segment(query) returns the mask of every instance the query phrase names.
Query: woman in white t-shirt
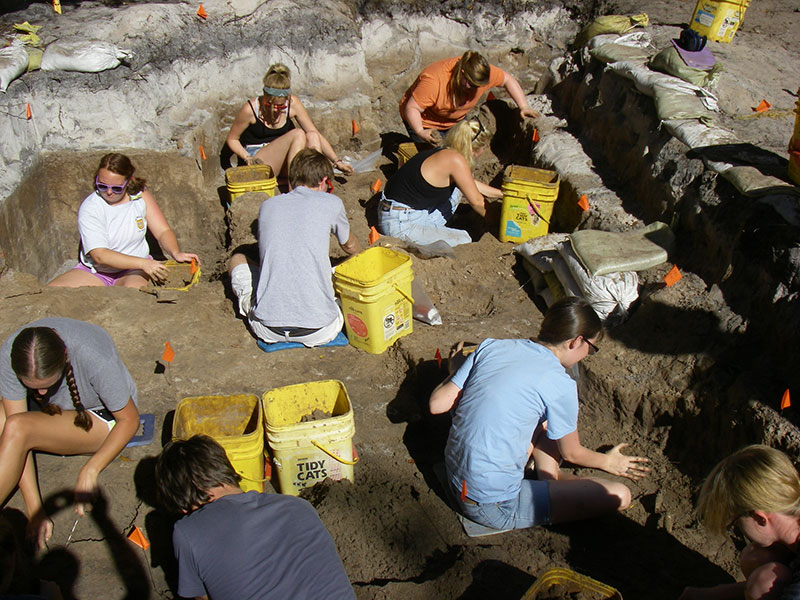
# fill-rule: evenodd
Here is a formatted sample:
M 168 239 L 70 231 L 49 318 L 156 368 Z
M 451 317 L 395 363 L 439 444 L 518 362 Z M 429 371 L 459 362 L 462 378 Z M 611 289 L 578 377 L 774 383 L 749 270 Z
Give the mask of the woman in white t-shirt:
M 81 238 L 80 260 L 74 268 L 51 281 L 48 285 L 60 287 L 109 286 L 142 287 L 150 281 L 160 282 L 166 280 L 167 270 L 163 262 L 152 259 L 145 235 L 149 229 L 165 253 L 178 262 L 200 261 L 197 255 L 180 251 L 176 237 L 152 195 L 147 189 L 144 180 L 134 176 L 135 168 L 128 157 L 119 153 L 109 153 L 102 158 L 94 179 L 95 191 L 84 200 L 78 212 L 78 226 Z

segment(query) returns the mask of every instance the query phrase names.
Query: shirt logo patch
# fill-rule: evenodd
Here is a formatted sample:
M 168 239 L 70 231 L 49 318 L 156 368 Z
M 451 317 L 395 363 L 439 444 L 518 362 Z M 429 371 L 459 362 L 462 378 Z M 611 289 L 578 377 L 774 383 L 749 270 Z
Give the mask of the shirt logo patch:
M 136 220 L 136 224 L 139 230 L 143 230 L 145 227 L 144 221 L 143 218 L 139 217 Z

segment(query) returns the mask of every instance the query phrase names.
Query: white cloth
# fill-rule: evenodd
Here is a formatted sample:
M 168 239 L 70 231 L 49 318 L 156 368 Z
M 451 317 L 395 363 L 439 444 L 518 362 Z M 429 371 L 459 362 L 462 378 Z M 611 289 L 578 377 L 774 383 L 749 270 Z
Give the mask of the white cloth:
M 109 267 L 98 268 L 89 255 L 89 251 L 99 248 L 106 248 L 126 255 L 144 258 L 149 255 L 149 248 L 146 238 L 147 229 L 146 212 L 146 205 L 141 193 L 131 197 L 129 201 L 122 204 L 109 205 L 98 193 L 92 192 L 82 203 L 78 212 L 78 226 L 81 238 L 80 261 L 94 272 L 116 273 L 121 270 Z

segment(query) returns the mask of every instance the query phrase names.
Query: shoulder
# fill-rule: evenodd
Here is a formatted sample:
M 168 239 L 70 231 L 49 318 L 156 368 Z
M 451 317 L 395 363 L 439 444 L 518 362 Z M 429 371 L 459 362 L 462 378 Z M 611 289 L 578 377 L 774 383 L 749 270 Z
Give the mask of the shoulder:
M 465 158 L 458 152 L 449 148 L 445 148 L 435 152 L 423 161 L 425 163 L 436 165 L 451 169 L 451 170 L 464 167 L 469 168 L 469 166 Z
M 94 191 L 85 197 L 81 204 L 79 208 L 79 212 L 84 211 L 102 209 L 106 202 Z

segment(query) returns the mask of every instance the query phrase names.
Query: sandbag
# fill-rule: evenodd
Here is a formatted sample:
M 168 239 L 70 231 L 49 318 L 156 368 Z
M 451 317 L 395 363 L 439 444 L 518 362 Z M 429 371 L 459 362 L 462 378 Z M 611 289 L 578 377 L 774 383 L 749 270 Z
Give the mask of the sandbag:
M 665 263 L 668 258 L 668 254 L 674 243 L 674 235 L 665 223 L 655 222 L 642 229 L 626 232 L 611 232 L 596 230 L 581 230 L 569 235 L 570 244 L 580 262 L 591 277 L 624 271 L 641 271 Z
M 115 68 L 119 65 L 121 60 L 132 57 L 132 52 L 120 49 L 109 42 L 81 40 L 82 41 L 60 41 L 50 44 L 45 50 L 41 65 L 42 70 L 55 70 L 89 72 L 98 72 Z
M 751 166 L 734 166 L 721 172 L 720 175 L 734 185 L 739 192 L 748 197 L 753 197 L 776 194 L 795 194 L 800 195 L 800 188 L 784 181 L 776 177 L 764 174 L 758 168 Z
M 564 243 L 559 245 L 559 253 L 570 272 L 580 291 L 578 295 L 584 297 L 591 305 L 602 321 L 606 321 L 613 316 L 615 323 L 627 318 L 629 306 L 638 298 L 638 277 L 636 273 L 630 271 L 590 277 L 575 254 L 570 244 Z
M 581 30 L 572 45 L 573 48 L 581 48 L 593 37 L 600 34 L 617 33 L 619 34 L 627 32 L 637 26 L 647 26 L 649 23 L 649 18 L 647 14 L 644 13 L 632 16 L 618 15 L 610 15 L 598 17 L 591 23 Z
M 0 91 L 5 92 L 10 83 L 26 71 L 28 64 L 28 55 L 22 43 L 16 41 L 7 47 L 0 49 Z
M 651 69 L 672 75 L 699 87 L 705 87 L 715 82 L 721 69 L 721 65 L 717 62 L 711 70 L 703 70 L 691 67 L 686 64 L 674 46 L 670 46 L 661 51 L 650 60 L 649 65 Z
M 654 87 L 654 95 L 656 110 L 659 120 L 680 119 L 698 119 L 702 122 L 708 124 L 713 121 L 713 112 L 707 108 L 699 94 L 686 92 L 675 88 L 674 86 L 657 83 Z
M 631 46 L 615 43 L 607 43 L 599 46 L 589 51 L 590 55 L 594 58 L 604 63 L 608 64 L 622 61 L 639 62 L 643 63 L 649 59 L 650 55 L 646 48 Z

